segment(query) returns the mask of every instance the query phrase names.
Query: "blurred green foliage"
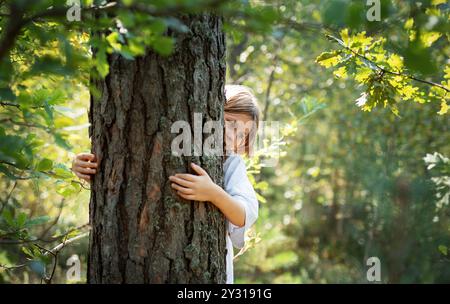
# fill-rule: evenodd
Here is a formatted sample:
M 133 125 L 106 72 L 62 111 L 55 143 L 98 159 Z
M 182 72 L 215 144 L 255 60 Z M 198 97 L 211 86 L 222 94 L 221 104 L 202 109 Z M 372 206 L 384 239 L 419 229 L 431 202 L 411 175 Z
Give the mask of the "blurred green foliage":
M 123 1 L 113 4 L 102 1 L 82 0 L 81 21 L 69 22 L 66 17 L 67 6 L 64 0 L 0 1 L 0 282 L 24 283 L 45 281 L 66 282 L 67 258 L 74 254 L 81 256 L 82 283 L 85 279 L 87 239 L 82 237 L 58 250 L 51 249 L 87 231 L 89 186 L 78 181 L 69 170 L 73 154 L 89 150 L 87 112 L 89 100 L 91 77 L 105 77 L 108 73 L 107 57 L 115 52 L 131 60 L 151 49 L 166 57 L 178 46 L 166 33 L 170 31 L 177 39 L 190 31 L 173 13 L 195 13 L 211 8 L 224 15 L 227 38 L 227 82 L 248 85 L 256 91 L 263 113 L 263 120 L 281 122 L 280 137 L 271 137 L 248 163 L 249 174 L 261 201 L 259 219 L 244 249 L 236 255 L 235 281 L 247 283 L 329 283 L 366 282 L 367 257 L 380 257 L 383 282 L 450 282 L 449 248 L 449 168 L 450 144 L 448 110 L 450 80 L 449 5 L 446 1 L 381 1 L 381 21 L 371 23 L 366 17 L 368 6 L 362 1 L 339 0 L 229 1 L 172 0 L 168 1 Z M 265 167 L 264 157 L 279 158 L 275 167 Z

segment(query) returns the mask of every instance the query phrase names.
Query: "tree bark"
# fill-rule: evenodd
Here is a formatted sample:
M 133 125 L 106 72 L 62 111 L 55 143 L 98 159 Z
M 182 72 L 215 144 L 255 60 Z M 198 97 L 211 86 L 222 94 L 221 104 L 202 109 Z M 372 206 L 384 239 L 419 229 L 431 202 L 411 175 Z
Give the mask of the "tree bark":
M 209 202 L 191 202 L 183 200 L 171 189 L 168 177 L 179 172 L 190 172 L 189 163 L 193 161 L 202 166 L 216 183 L 222 184 L 223 172 L 223 156 L 178 157 L 171 154 L 171 142 L 178 134 L 171 134 L 171 124 L 181 119 L 193 125 L 194 113 L 202 113 L 203 123 L 210 120 L 223 122 L 224 87 L 226 66 L 225 61 L 225 38 L 222 28 L 222 18 L 213 15 L 204 14 L 200 15 L 184 15 L 179 18 L 190 28 L 190 32 L 183 34 L 168 31 L 167 35 L 176 36 L 176 48 L 170 57 L 163 57 L 151 51 L 135 60 L 127 60 L 116 54 L 109 56 L 110 72 L 106 79 L 93 81 L 95 86 L 101 93 L 97 99 L 92 93 L 90 113 L 92 150 L 97 156 L 99 167 L 91 186 L 90 213 L 91 230 L 88 263 L 88 283 L 225 283 L 226 228 L 224 216 Z

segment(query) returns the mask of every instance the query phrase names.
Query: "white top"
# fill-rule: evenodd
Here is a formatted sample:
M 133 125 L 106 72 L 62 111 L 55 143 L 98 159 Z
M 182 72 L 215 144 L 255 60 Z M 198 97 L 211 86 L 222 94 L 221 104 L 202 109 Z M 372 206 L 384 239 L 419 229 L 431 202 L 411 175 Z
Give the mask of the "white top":
M 234 281 L 233 272 L 233 247 L 240 249 L 244 247 L 245 241 L 245 233 L 255 222 L 258 216 L 258 201 L 254 190 L 248 178 L 245 163 L 239 154 L 231 154 L 226 160 L 224 164 L 224 190 L 235 199 L 242 203 L 245 209 L 245 225 L 240 228 L 227 220 L 227 226 L 228 232 L 226 238 L 226 246 L 227 250 L 226 259 L 226 283 L 231 285 Z

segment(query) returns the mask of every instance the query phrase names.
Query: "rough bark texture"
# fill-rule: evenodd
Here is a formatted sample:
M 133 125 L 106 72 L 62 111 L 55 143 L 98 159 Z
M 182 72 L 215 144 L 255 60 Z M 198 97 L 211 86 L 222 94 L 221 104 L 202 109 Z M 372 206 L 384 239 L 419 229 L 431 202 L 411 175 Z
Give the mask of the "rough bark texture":
M 179 17 L 190 29 L 191 33 L 181 34 L 168 32 L 168 35 L 175 35 L 177 40 L 175 52 L 169 57 L 163 57 L 151 52 L 133 61 L 127 60 L 117 55 L 109 56 L 110 72 L 106 79 L 93 82 L 102 95 L 98 98 L 92 97 L 90 113 L 92 148 L 98 159 L 100 166 L 92 184 L 90 207 L 90 222 L 92 226 L 89 251 L 88 283 L 225 283 L 226 227 L 223 215 L 210 203 L 184 201 L 172 191 L 168 176 L 178 172 L 192 172 L 188 166 L 190 161 L 195 161 L 208 171 L 214 181 L 221 184 L 223 173 L 223 156 L 178 157 L 171 154 L 171 141 L 178 134 L 171 134 L 170 128 L 174 121 L 185 120 L 191 124 L 195 113 L 203 113 L 203 122 L 210 120 L 223 121 L 223 113 L 225 70 L 225 38 L 220 17 L 205 14 Z

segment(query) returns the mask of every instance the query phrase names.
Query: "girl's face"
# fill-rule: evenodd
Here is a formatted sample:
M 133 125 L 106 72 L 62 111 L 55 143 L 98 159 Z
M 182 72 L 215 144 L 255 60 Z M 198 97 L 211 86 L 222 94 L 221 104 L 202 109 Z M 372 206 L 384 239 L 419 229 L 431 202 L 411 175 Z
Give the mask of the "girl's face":
M 252 126 L 253 120 L 248 115 L 244 114 L 229 113 L 225 112 L 224 114 L 225 126 L 225 145 L 227 151 L 232 151 L 238 154 L 243 154 L 245 151 L 246 138 L 249 133 Z

